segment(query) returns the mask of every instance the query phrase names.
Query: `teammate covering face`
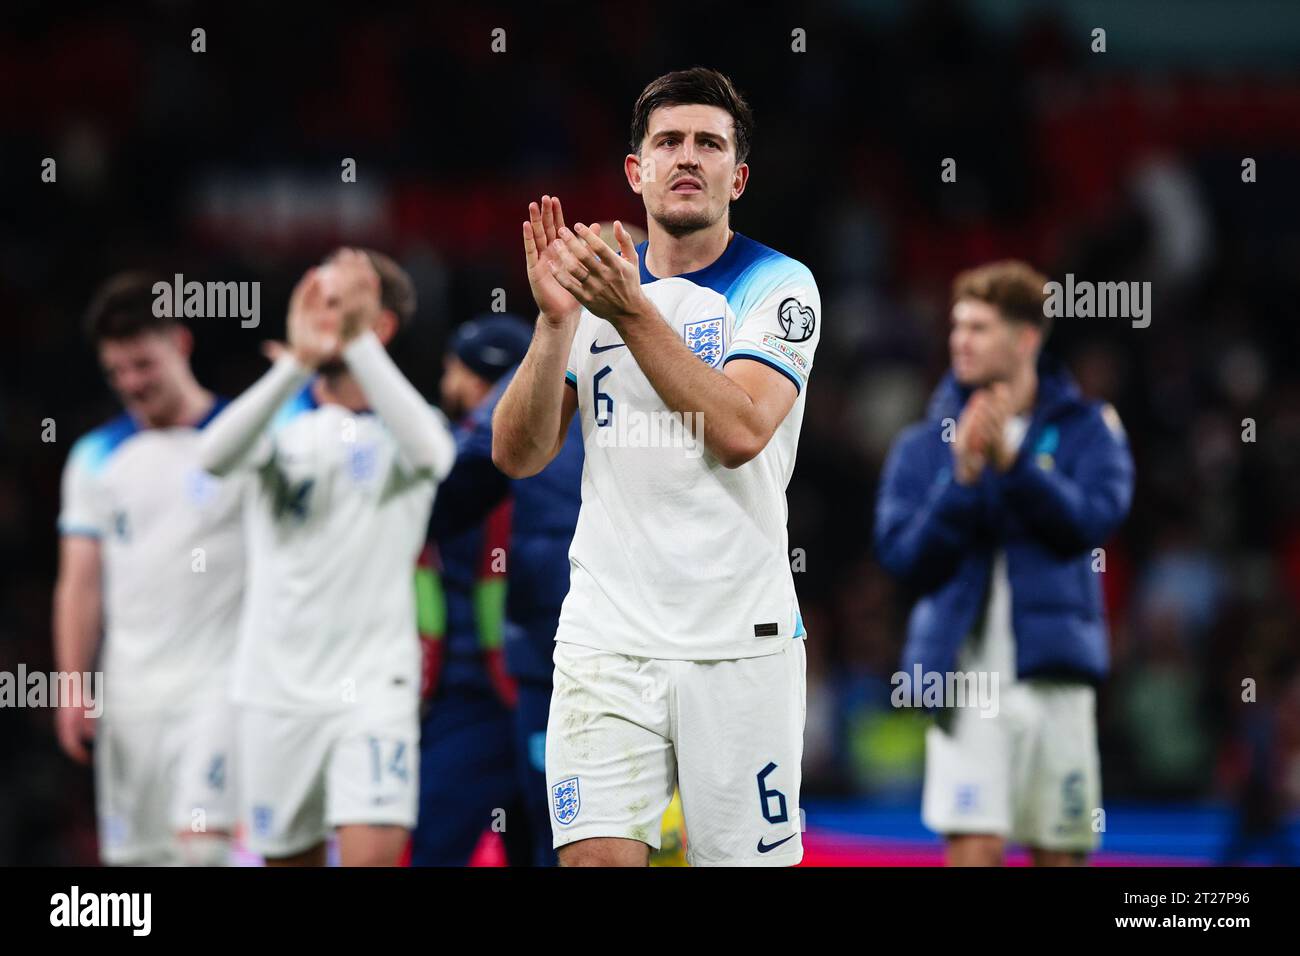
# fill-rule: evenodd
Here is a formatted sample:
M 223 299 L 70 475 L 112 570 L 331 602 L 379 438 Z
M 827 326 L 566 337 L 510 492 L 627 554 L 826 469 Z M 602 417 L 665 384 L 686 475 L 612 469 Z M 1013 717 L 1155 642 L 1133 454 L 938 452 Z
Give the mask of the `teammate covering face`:
M 394 864 L 404 848 L 417 805 L 419 651 L 411 576 L 437 484 L 451 467 L 455 445 L 444 417 L 404 378 L 383 348 L 401 320 L 410 280 L 387 257 L 345 249 L 305 276 L 293 293 L 288 316 L 289 344 L 270 370 L 214 422 L 202 445 L 202 461 L 214 474 L 248 473 L 255 482 L 247 508 L 250 545 L 248 589 L 235 677 L 235 700 L 241 704 L 240 757 L 245 776 L 241 812 L 252 848 L 276 862 L 321 863 L 328 828 L 338 828 L 343 864 Z M 316 368 L 332 369 L 313 380 Z

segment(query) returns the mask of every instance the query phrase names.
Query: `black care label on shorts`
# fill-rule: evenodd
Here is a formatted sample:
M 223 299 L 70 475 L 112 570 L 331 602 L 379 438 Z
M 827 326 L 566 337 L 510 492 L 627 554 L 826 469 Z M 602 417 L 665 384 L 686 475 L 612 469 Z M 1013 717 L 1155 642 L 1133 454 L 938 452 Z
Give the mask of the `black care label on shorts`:
M 778 623 L 766 623 L 764 624 L 758 624 L 754 625 L 754 633 L 755 637 L 775 636 L 779 633 Z

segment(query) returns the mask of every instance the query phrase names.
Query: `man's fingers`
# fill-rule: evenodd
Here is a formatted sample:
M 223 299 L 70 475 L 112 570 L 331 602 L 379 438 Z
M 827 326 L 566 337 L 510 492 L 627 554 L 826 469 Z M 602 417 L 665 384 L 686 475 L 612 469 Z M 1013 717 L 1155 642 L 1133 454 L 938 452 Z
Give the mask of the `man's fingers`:
M 332 264 L 339 272 L 340 284 L 345 292 L 355 295 L 369 292 L 379 287 L 379 277 L 370 260 L 369 256 L 360 250 L 347 248 L 336 255 Z
M 543 196 L 542 203 L 541 218 L 545 242 L 548 247 L 555 241 L 557 230 L 555 224 L 555 206 L 550 196 Z
M 995 417 L 986 409 L 979 409 L 972 417 L 972 424 L 976 431 L 985 434 L 991 434 L 997 427 L 997 422 Z
M 577 222 L 573 228 L 573 232 L 592 252 L 597 258 L 603 260 L 602 253 L 609 250 L 609 245 L 600 237 L 600 224 L 596 223 L 589 226 Z
M 336 332 L 340 330 L 344 323 L 344 311 L 337 308 L 323 308 L 312 314 L 310 320 L 312 327 L 318 335 L 324 335 L 332 331 Z
M 609 267 L 600 259 L 598 249 L 591 243 L 596 243 L 608 252 L 608 247 L 597 237 L 591 236 L 584 226 L 577 224 L 574 229 L 581 229 L 589 238 L 584 238 L 567 229 L 563 229 L 561 233 L 561 239 L 570 253 L 581 265 L 588 274 L 594 273 L 602 276 Z
M 59 739 L 61 747 L 68 756 L 77 763 L 84 764 L 89 763 L 89 752 L 83 740 L 81 728 L 62 723 L 59 734 Z
M 316 273 L 316 268 L 312 267 L 307 270 L 295 285 L 291 293 L 290 304 L 290 313 L 292 314 L 302 303 L 308 285 Z
M 364 252 L 359 252 L 359 267 L 365 281 L 367 287 L 376 291 L 380 289 L 381 283 L 380 276 L 369 255 Z
M 323 301 L 322 283 L 319 274 L 316 269 L 312 269 L 308 275 L 301 302 L 304 308 L 311 310 L 318 309 Z
M 565 228 L 565 224 L 559 197 L 551 197 L 553 207 L 555 228 L 557 235 L 561 229 Z
M 560 267 L 578 282 L 584 281 L 591 270 L 585 267 L 570 250 L 566 240 L 558 239 L 552 243 L 551 248 Z
M 631 236 L 625 228 L 621 225 L 621 221 L 615 219 L 614 228 L 614 236 L 618 244 L 618 248 L 622 252 L 623 258 L 635 266 L 639 266 L 639 259 Z
M 544 199 L 541 203 L 535 202 L 529 203 L 529 219 L 535 246 L 540 257 L 549 243 L 546 237 L 543 215 L 543 209 L 545 205 Z
M 965 447 L 972 450 L 977 449 L 982 449 L 990 443 L 996 433 L 996 429 L 982 416 L 972 417 L 966 436 Z
M 590 227 L 579 224 L 575 225 L 575 230 L 591 251 L 596 260 L 595 269 L 603 276 L 609 278 L 617 267 L 613 261 L 614 257 L 612 248 L 600 235 L 600 224 L 597 223 Z
M 980 433 L 979 451 L 984 451 L 993 452 L 1002 445 L 1001 430 L 997 427 L 985 429 Z
M 536 243 L 534 239 L 533 226 L 531 222 L 525 222 L 522 224 L 523 230 L 523 237 L 527 268 L 533 271 L 538 259 L 538 252 Z
M 967 410 L 972 421 L 982 423 L 992 419 L 994 412 L 987 400 L 977 401 L 973 399 Z
M 564 266 L 552 264 L 550 268 L 555 279 L 559 285 L 575 297 L 582 305 L 588 305 L 588 298 L 580 282 Z

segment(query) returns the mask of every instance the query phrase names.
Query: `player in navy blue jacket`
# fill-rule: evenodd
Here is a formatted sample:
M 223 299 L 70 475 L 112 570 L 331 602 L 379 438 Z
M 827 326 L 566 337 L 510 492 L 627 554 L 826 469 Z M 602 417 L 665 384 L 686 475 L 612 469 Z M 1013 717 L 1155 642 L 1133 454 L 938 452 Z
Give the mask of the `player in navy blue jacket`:
M 479 507 L 473 483 L 465 482 L 473 464 L 453 466 L 447 486 L 439 486 L 434 508 L 459 514 L 458 526 L 432 537 L 416 578 L 424 661 L 422 696 L 428 697 L 421 729 L 419 820 L 412 839 L 412 865 L 467 865 L 479 840 L 488 828 L 503 834 L 508 859 L 514 864 L 531 861 L 533 850 L 516 766 L 514 738 L 517 685 L 506 673 L 502 653 L 512 504 L 504 493 Z M 443 408 L 461 423 L 457 436 L 458 448 L 474 441 L 479 409 L 493 404 L 493 385 L 524 356 L 531 335 L 527 324 L 513 317 L 488 314 L 460 325 L 453 336 L 441 385 Z
M 506 671 L 513 680 L 516 697 L 513 719 L 515 769 L 534 841 L 532 857 L 534 865 L 554 865 L 547 786 L 545 780 L 545 735 L 552 689 L 552 653 L 560 609 L 569 586 L 568 552 L 579 512 L 583 448 L 576 418 L 562 452 L 541 473 L 528 479 L 510 480 L 493 465 L 491 421 L 496 404 L 515 371 L 512 367 L 466 421 L 458 436 L 458 458 L 452 472 L 439 488 L 430 525 L 430 537 L 436 541 L 451 538 L 482 522 L 504 499 L 512 498 L 511 534 L 509 538 L 504 651 Z
M 951 345 L 952 368 L 933 395 L 927 421 L 907 428 L 895 442 L 883 471 L 876 510 L 875 543 L 880 561 L 916 595 L 895 692 L 896 705 L 943 705 L 928 736 L 922 819 L 946 837 L 950 864 L 998 864 L 1008 839 L 1028 845 L 1039 865 L 1081 862 L 1099 839 L 1100 771 L 1096 745 L 1095 686 L 1108 672 L 1108 638 L 1100 575 L 1104 570 L 1103 545 L 1128 513 L 1134 470 L 1125 435 L 1113 407 L 1084 399 L 1067 373 L 1040 350 L 1050 326 L 1043 309 L 1045 278 L 1020 262 L 999 262 L 960 274 L 954 282 Z

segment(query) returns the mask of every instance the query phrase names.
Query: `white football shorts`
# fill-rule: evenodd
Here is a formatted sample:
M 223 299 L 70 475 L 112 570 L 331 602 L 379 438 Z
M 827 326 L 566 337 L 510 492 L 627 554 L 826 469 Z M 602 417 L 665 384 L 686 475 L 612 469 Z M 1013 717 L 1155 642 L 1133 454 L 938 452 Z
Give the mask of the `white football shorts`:
M 110 865 L 157 865 L 176 862 L 176 836 L 183 832 L 232 831 L 235 823 L 235 803 L 232 777 L 234 737 L 233 709 L 225 700 L 174 712 L 104 715 L 95 731 L 94 762 L 101 862 Z
M 927 730 L 922 817 L 927 828 L 942 834 L 985 833 L 998 835 L 1020 844 L 1050 850 L 1089 852 L 1099 845 L 1099 826 L 1093 826 L 1102 801 L 1095 707 L 1095 690 L 1087 684 L 1031 679 L 1014 683 L 1002 691 L 995 716 L 983 717 L 978 706 L 952 708 L 949 730 L 934 725 Z
M 377 716 L 357 707 L 329 712 L 286 711 L 246 705 L 241 708 L 239 723 L 240 769 L 239 809 L 248 848 L 258 854 L 275 858 L 295 855 L 325 841 L 333 828 L 350 824 L 395 825 L 413 829 L 417 819 L 419 778 L 419 727 L 417 706 Z
M 658 850 L 662 817 L 679 785 L 685 823 L 688 863 L 693 866 L 787 866 L 799 863 L 803 855 L 799 798 L 806 703 L 804 640 L 792 639 L 777 654 L 733 660 L 698 661 L 639 658 L 558 641 L 554 653 L 554 684 L 546 740 L 546 769 L 555 848 L 596 836 L 638 840 Z

